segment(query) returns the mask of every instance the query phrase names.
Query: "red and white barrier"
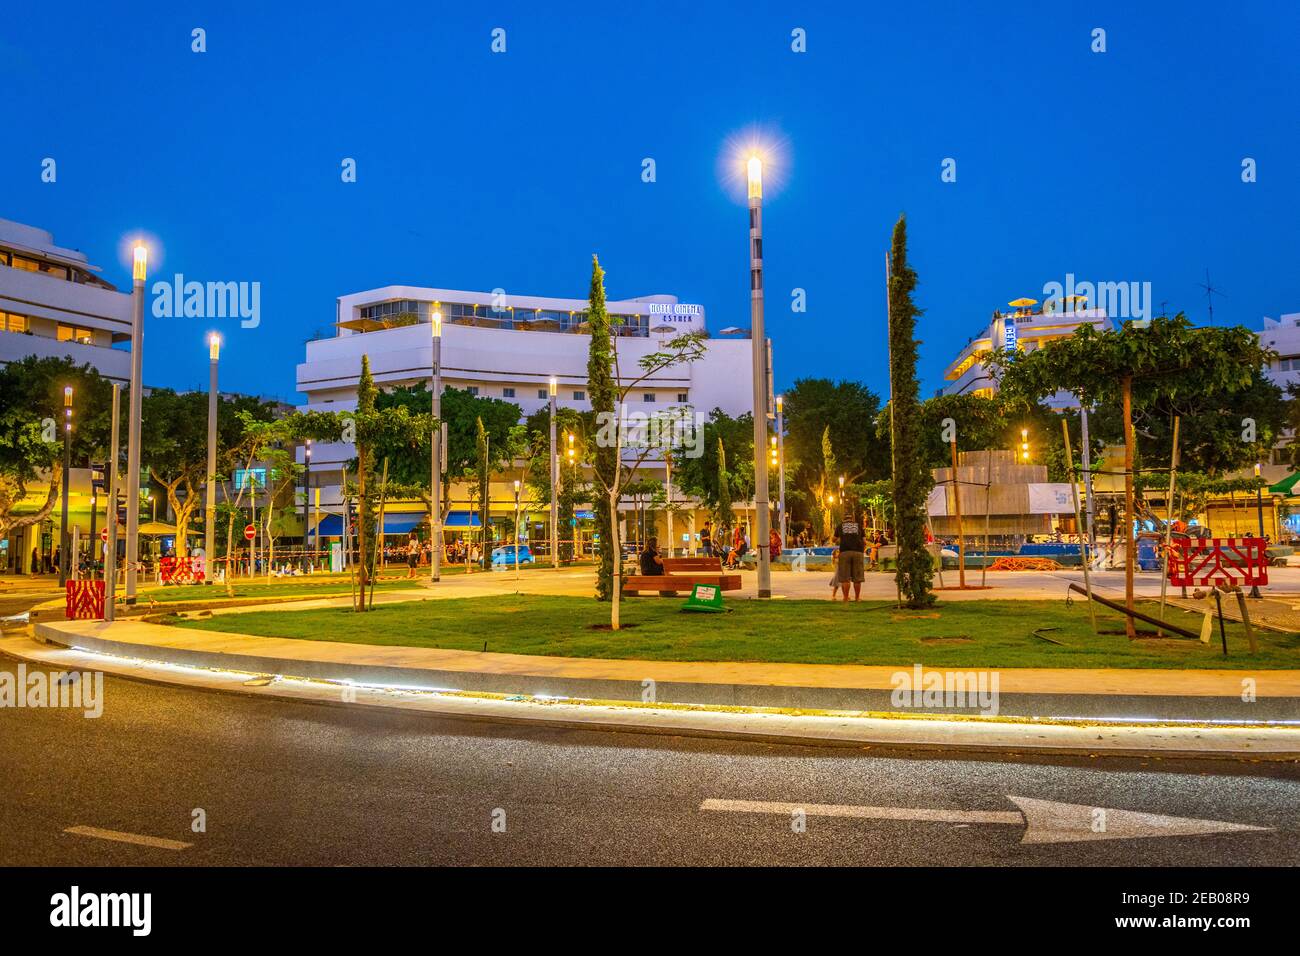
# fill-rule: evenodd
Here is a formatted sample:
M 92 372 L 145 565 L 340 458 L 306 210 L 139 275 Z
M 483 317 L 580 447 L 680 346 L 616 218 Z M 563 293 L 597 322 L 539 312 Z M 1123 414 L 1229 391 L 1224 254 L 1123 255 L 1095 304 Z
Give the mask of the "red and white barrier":
M 1257 537 L 1240 538 L 1175 538 L 1171 540 L 1168 566 L 1170 583 L 1180 587 L 1193 586 L 1251 586 L 1268 584 L 1267 568 L 1268 564 L 1266 539 Z

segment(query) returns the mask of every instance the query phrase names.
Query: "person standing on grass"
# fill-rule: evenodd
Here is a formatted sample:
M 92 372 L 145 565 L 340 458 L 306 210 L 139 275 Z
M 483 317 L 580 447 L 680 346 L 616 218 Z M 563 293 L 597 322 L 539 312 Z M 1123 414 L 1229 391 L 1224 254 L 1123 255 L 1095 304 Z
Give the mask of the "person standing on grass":
M 417 577 L 417 570 L 419 562 L 421 549 L 419 539 L 415 533 L 411 533 L 408 539 L 407 552 L 407 560 L 408 570 L 407 579 L 413 579 Z
M 843 519 L 835 526 L 834 537 L 839 549 L 837 569 L 844 600 L 848 601 L 849 587 L 852 582 L 855 602 L 860 601 L 861 586 L 864 579 L 864 570 L 865 546 L 863 529 L 856 515 L 846 507 Z

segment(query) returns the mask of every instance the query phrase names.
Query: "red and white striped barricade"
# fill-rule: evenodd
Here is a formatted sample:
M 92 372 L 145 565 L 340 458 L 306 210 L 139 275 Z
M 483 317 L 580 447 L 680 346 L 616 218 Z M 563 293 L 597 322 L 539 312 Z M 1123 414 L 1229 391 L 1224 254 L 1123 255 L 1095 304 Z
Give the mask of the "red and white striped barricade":
M 104 581 L 76 581 L 70 580 L 66 582 L 65 617 L 69 620 L 96 620 L 104 618 L 105 596 Z
M 1235 586 L 1243 587 L 1268 585 L 1267 540 L 1257 537 L 1240 538 L 1175 538 L 1171 540 L 1168 566 L 1170 583 L 1176 586 Z

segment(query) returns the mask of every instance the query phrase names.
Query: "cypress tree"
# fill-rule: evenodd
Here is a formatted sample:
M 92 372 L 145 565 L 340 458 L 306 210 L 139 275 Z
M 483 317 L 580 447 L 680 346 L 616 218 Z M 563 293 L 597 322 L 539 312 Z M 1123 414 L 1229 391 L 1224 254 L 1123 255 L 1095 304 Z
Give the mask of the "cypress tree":
M 920 400 L 916 369 L 918 344 L 914 337 L 915 319 L 920 313 L 910 297 L 917 283 L 917 275 L 907 262 L 906 217 L 901 215 L 893 231 L 889 285 L 889 329 L 894 455 L 893 492 L 898 553 L 896 578 L 901 597 L 908 608 L 923 608 L 932 605 L 935 599 L 932 591 L 933 563 L 925 542 L 927 496 L 933 481 L 922 457 Z
M 605 432 L 600 426 L 603 415 L 615 416 L 618 391 L 614 377 L 610 319 L 607 313 L 602 271 L 597 256 L 593 255 L 589 299 L 588 320 L 590 336 L 588 367 L 588 391 L 599 434 Z M 613 594 L 615 570 L 619 567 L 620 558 L 615 552 L 614 519 L 606 501 L 593 501 L 596 531 L 599 537 L 600 545 L 597 585 L 597 599 L 610 600 Z M 619 477 L 618 451 L 615 443 L 598 441 L 594 451 L 593 470 L 597 480 L 595 491 L 607 494 L 617 485 Z

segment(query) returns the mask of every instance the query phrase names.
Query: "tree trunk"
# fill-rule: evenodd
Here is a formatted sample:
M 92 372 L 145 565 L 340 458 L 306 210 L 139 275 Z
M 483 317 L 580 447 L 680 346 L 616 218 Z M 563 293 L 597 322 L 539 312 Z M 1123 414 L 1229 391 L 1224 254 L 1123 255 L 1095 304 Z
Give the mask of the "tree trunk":
M 366 451 L 358 446 L 358 515 L 357 530 L 358 552 L 358 574 L 360 597 L 359 605 L 354 606 L 354 610 L 365 612 L 366 608 L 366 588 L 368 577 L 366 558 L 367 549 L 366 526 L 368 519 L 366 476 L 368 464 Z
M 609 491 L 610 539 L 611 555 L 613 560 L 611 586 L 611 630 L 617 632 L 620 628 L 621 568 L 621 544 L 619 539 L 617 506 L 618 502 L 618 492 L 617 485 Z
M 1131 612 L 1134 608 L 1134 569 L 1137 559 L 1134 534 L 1134 449 L 1135 437 L 1133 431 L 1131 399 L 1131 376 L 1125 376 L 1122 380 L 1122 404 L 1125 450 L 1125 542 L 1126 550 L 1125 573 L 1125 606 Z M 1131 640 L 1137 637 L 1133 618 L 1126 615 L 1125 626 L 1127 637 Z

